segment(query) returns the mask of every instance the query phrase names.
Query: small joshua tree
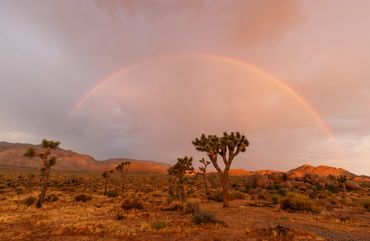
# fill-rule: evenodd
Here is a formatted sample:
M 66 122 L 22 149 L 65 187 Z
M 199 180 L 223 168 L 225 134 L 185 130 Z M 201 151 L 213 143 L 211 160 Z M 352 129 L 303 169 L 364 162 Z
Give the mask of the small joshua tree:
M 347 176 L 343 175 L 340 175 L 337 179 L 340 184 L 341 182 L 344 193 L 343 194 L 344 198 L 346 197 L 346 188 Z
M 104 190 L 104 195 L 106 195 L 107 191 L 108 183 L 111 176 L 112 173 L 113 175 L 114 170 L 112 170 L 102 173 L 102 177 L 103 177 L 105 181 Z
M 125 181 L 126 173 L 128 172 L 130 164 L 132 163 L 128 161 L 126 162 L 121 162 L 115 169 L 119 174 L 121 178 L 122 185 L 121 189 L 121 193 L 125 192 L 124 191 L 125 185 Z
M 54 155 L 52 155 L 51 151 L 57 149 L 60 143 L 61 142 L 55 141 L 51 141 L 44 139 L 41 144 L 43 150 L 37 151 L 32 147 L 28 148 L 27 152 L 24 155 L 29 158 L 38 157 L 42 159 L 41 177 L 41 186 L 42 186 L 40 195 L 39 196 L 36 206 L 37 208 L 41 208 L 44 201 L 48 185 L 48 183 L 51 167 L 55 165 L 57 157 Z
M 205 193 L 207 196 L 208 194 L 207 180 L 206 178 L 207 168 L 210 163 L 210 161 L 206 161 L 203 157 L 201 160 L 198 161 L 203 165 L 199 167 L 199 171 L 201 172 L 198 172 L 202 175 L 204 183 Z
M 178 157 L 177 162 L 174 166 L 169 168 L 168 173 L 169 175 L 173 176 L 172 189 L 172 191 L 175 187 L 177 181 L 177 185 L 178 197 L 182 203 L 185 199 L 185 194 L 184 185 L 185 187 L 184 179 L 185 175 L 193 173 L 194 169 L 193 165 L 192 164 L 193 159 L 194 158 L 185 156 L 184 158 L 179 158 Z
M 238 132 L 229 134 L 225 132 L 223 136 L 219 137 L 215 135 L 209 135 L 207 136 L 203 134 L 200 138 L 197 138 L 192 142 L 198 151 L 205 152 L 218 172 L 222 187 L 223 199 L 223 206 L 225 207 L 229 206 L 229 173 L 232 162 L 237 155 L 242 152 L 245 152 L 247 147 L 250 145 L 246 137 Z M 218 155 L 221 156 L 224 166 L 224 170 L 221 169 L 218 162 Z

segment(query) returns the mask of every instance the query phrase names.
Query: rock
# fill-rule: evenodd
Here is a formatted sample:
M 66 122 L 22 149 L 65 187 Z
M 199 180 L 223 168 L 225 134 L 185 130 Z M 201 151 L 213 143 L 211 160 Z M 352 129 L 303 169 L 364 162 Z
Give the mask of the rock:
M 362 188 L 358 183 L 354 181 L 348 180 L 345 185 L 348 190 L 361 190 Z
M 266 187 L 271 183 L 268 177 L 264 175 L 259 174 L 255 174 L 255 175 L 248 176 L 246 179 L 247 185 L 249 185 L 253 187 Z
M 284 183 L 287 179 L 287 177 L 285 173 L 273 173 L 268 176 L 270 180 L 271 180 L 275 183 L 273 184 L 280 184 Z

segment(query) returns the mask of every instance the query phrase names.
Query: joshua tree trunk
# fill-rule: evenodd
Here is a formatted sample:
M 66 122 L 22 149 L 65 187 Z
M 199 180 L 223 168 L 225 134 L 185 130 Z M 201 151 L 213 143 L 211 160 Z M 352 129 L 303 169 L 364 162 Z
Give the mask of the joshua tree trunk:
M 204 186 L 206 195 L 208 195 L 208 189 L 207 185 L 206 174 L 203 174 Z
M 121 193 L 123 194 L 125 187 L 125 175 L 122 175 L 122 182 Z
M 105 184 L 104 191 L 104 195 L 106 195 L 107 191 L 108 183 L 109 179 L 109 175 L 106 179 L 105 177 Z
M 229 205 L 229 185 L 228 178 L 226 177 L 222 177 L 224 178 L 221 178 L 222 191 L 223 195 L 223 206 L 225 207 L 229 207 L 230 203 Z
M 39 198 L 36 205 L 37 208 L 41 208 L 45 198 L 48 185 L 48 181 L 50 172 L 50 167 L 49 167 L 45 169 L 43 178 L 42 179 L 42 183 L 41 192 L 39 196 Z

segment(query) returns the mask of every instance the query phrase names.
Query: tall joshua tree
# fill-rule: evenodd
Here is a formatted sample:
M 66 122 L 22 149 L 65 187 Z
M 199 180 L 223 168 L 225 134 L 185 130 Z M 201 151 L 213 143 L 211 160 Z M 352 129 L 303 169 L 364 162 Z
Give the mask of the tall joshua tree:
M 102 173 L 102 177 L 103 177 L 105 181 L 104 188 L 104 195 L 106 195 L 107 191 L 108 183 L 111 176 L 112 173 L 113 175 L 114 170 L 109 170 L 111 171 L 104 172 Z
M 57 141 L 52 141 L 44 139 L 41 144 L 41 145 L 43 149 L 39 151 L 37 151 L 32 147 L 28 148 L 27 152 L 24 155 L 29 158 L 38 157 L 42 159 L 41 177 L 41 192 L 38 199 L 36 206 L 37 208 L 41 208 L 44 201 L 48 185 L 49 178 L 51 167 L 55 165 L 57 157 L 54 155 L 52 155 L 52 150 L 53 150 L 57 149 L 61 142 Z
M 130 164 L 132 163 L 128 161 L 124 162 L 121 162 L 115 169 L 119 174 L 120 175 L 122 184 L 121 189 L 121 193 L 125 192 L 124 191 L 125 185 L 125 177 L 127 172 L 128 172 Z
M 198 172 L 202 175 L 204 183 L 205 193 L 207 196 L 208 194 L 208 189 L 206 176 L 207 170 L 208 165 L 212 162 L 206 160 L 203 158 L 200 160 L 198 161 L 203 165 L 198 168 L 200 172 Z
M 173 189 L 175 185 L 177 180 L 177 187 L 179 200 L 183 202 L 185 199 L 185 195 L 184 184 L 185 186 L 184 179 L 185 175 L 193 173 L 194 169 L 194 168 L 192 164 L 193 159 L 194 158 L 185 156 L 184 158 L 179 158 L 177 159 L 177 163 L 173 166 L 169 168 L 168 173 L 170 175 L 174 177 L 173 182 Z
M 229 173 L 231 165 L 234 159 L 239 153 L 244 152 L 249 145 L 249 143 L 246 137 L 238 132 L 229 134 L 224 131 L 223 136 L 209 135 L 207 136 L 203 134 L 200 138 L 197 138 L 192 142 L 198 151 L 205 152 L 218 172 L 222 187 L 223 199 L 223 206 L 228 208 L 229 204 Z M 218 156 L 221 156 L 224 166 L 224 170 L 222 170 L 218 162 Z

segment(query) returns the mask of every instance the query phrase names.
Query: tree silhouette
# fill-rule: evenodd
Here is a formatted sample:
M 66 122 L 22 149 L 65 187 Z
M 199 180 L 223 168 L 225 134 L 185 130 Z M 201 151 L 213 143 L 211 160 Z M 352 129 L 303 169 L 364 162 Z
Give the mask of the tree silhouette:
M 185 186 L 184 179 L 185 175 L 193 173 L 194 169 L 193 165 L 192 164 L 193 159 L 194 158 L 185 156 L 184 158 L 178 158 L 176 164 L 168 169 L 168 174 L 172 176 L 173 176 L 172 190 L 172 194 L 173 194 L 175 189 L 175 185 L 177 186 L 176 189 L 177 189 L 178 197 L 182 202 L 186 199 L 185 195 L 184 184 Z M 177 185 L 176 184 L 177 181 Z
M 107 191 L 108 183 L 111 176 L 112 173 L 113 175 L 114 170 L 112 170 L 102 173 L 102 177 L 103 177 L 105 181 L 104 190 L 104 195 L 106 195 Z
M 127 161 L 128 162 L 121 162 L 118 166 L 117 165 L 115 169 L 119 174 L 121 178 L 121 182 L 122 184 L 121 189 L 121 193 L 125 192 L 124 191 L 125 185 L 125 177 L 127 172 L 128 172 L 131 162 Z
M 223 197 L 223 206 L 225 207 L 229 206 L 229 173 L 231 165 L 234 159 L 239 153 L 244 152 L 249 145 L 249 143 L 246 137 L 238 132 L 229 134 L 224 131 L 223 136 L 219 137 L 215 135 L 209 135 L 207 136 L 203 134 L 200 138 L 197 138 L 192 142 L 198 151 L 205 152 L 209 158 L 216 169 L 219 175 L 222 187 Z M 221 156 L 224 166 L 224 170 L 221 169 L 218 162 L 218 156 Z
M 42 159 L 41 178 L 42 176 L 41 182 L 41 186 L 42 186 L 41 190 L 36 206 L 37 208 L 41 208 L 44 201 L 48 185 L 49 178 L 51 167 L 55 165 L 57 157 L 54 155 L 52 155 L 52 150 L 53 150 L 57 149 L 61 142 L 57 141 L 52 141 L 44 139 L 41 144 L 41 145 L 43 149 L 39 151 L 36 151 L 33 147 L 29 147 L 25 154 L 23 154 L 27 157 L 31 158 L 38 157 Z
M 207 161 L 203 158 L 200 160 L 198 161 L 203 165 L 198 168 L 200 172 L 198 172 L 202 175 L 204 183 L 205 193 L 207 195 L 208 195 L 208 191 L 207 180 L 206 176 L 207 170 L 208 165 L 212 162 L 208 161 Z

